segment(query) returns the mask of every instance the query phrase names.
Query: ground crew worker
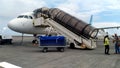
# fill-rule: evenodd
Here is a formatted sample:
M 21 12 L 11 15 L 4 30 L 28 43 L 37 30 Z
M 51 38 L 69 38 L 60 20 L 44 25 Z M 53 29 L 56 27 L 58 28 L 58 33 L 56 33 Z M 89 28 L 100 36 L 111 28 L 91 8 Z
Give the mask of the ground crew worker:
M 117 35 L 118 34 L 115 34 L 113 42 L 115 42 L 115 54 L 120 53 L 119 44 L 118 46 L 119 39 Z
M 110 55 L 109 52 L 109 48 L 110 50 L 109 46 L 110 44 L 109 43 L 109 38 L 107 34 L 104 38 L 104 42 L 105 50 L 105 54 Z

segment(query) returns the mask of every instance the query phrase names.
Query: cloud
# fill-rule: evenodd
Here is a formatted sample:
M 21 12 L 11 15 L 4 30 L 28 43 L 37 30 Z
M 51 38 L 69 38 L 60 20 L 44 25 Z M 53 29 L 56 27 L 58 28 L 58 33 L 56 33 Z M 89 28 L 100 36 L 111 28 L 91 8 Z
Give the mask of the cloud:
M 116 0 L 91 0 L 90 1 L 86 0 L 76 0 L 78 1 L 72 0 L 65 0 L 67 1 L 61 0 L 51 0 L 53 1 L 45 0 L 1 0 L 0 3 L 2 4 L 0 5 L 5 7 L 1 7 L 0 6 L 1 11 L 0 15 L 3 17 L 8 17 L 12 18 L 17 16 L 15 15 L 17 15 L 24 12 L 32 11 L 37 8 L 39 8 L 45 6 L 49 7 L 56 8 L 56 7 L 61 9 L 73 15 L 73 16 L 77 16 L 76 17 L 81 19 L 87 22 L 89 19 L 90 15 L 94 15 L 102 12 L 105 11 L 112 9 L 119 9 L 120 7 L 120 1 Z
M 7 28 L 8 27 L 4 27 L 3 30 L 6 30 Z
M 108 7 L 108 9 L 120 9 L 120 1 L 118 0 L 110 0 L 106 3 L 110 4 L 106 7 Z
M 2 31 L 2 33 L 6 32 L 8 29 L 8 27 L 3 27 L 1 31 Z
M 69 0 L 65 1 L 65 2 L 58 5 L 57 4 L 57 8 L 58 8 L 76 17 L 85 21 L 89 21 L 88 20 L 89 15 L 85 14 L 84 15 L 81 11 L 80 13 L 82 6 L 80 5 L 81 1 L 82 0 L 73 1 L 75 0 Z
M 75 16 L 80 17 L 84 19 L 85 17 L 89 17 L 91 15 L 95 15 L 101 13 L 105 11 L 114 10 L 112 9 L 116 10 L 115 9 L 119 10 L 120 6 L 120 1 L 116 0 L 89 0 L 91 1 L 85 0 L 76 0 L 78 1 L 72 0 L 66 0 L 65 2 L 58 5 L 57 7 L 64 10 L 65 11 Z
M 42 0 L 35 0 L 37 1 L 33 0 L 2 0 L 0 1 L 1 3 L 1 8 L 0 6 L 1 11 L 0 15 L 4 17 L 11 17 L 23 12 L 33 11 L 35 8 L 41 7 L 46 5 L 46 3 Z

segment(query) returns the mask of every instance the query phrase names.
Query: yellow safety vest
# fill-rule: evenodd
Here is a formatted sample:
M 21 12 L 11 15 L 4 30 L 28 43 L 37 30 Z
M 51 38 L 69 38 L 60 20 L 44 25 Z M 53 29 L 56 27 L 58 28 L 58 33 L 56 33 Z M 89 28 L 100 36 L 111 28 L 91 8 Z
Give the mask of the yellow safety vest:
M 106 45 L 104 46 L 109 45 L 109 39 L 107 38 L 105 38 L 105 39 L 104 45 Z

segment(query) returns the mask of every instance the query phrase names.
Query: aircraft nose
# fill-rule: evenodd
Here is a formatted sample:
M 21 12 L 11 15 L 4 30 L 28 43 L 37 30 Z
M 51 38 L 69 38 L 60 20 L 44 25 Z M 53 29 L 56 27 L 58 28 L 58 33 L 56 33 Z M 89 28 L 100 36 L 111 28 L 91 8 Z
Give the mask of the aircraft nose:
M 18 21 L 17 23 L 15 19 L 14 19 L 12 20 L 7 24 L 8 28 L 10 28 L 12 30 L 16 31 L 17 27 L 18 29 L 18 23 L 17 25 Z
M 14 25 L 15 24 L 13 20 L 12 20 L 6 25 L 11 29 L 13 29 Z

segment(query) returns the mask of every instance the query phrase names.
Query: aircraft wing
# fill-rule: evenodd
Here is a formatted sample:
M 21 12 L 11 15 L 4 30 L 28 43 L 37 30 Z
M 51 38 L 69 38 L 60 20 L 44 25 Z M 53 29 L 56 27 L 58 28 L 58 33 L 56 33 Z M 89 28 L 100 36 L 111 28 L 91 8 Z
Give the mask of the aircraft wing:
M 120 26 L 115 26 L 113 27 L 109 27 L 97 28 L 98 29 L 109 29 L 118 28 L 116 29 L 120 28 Z

